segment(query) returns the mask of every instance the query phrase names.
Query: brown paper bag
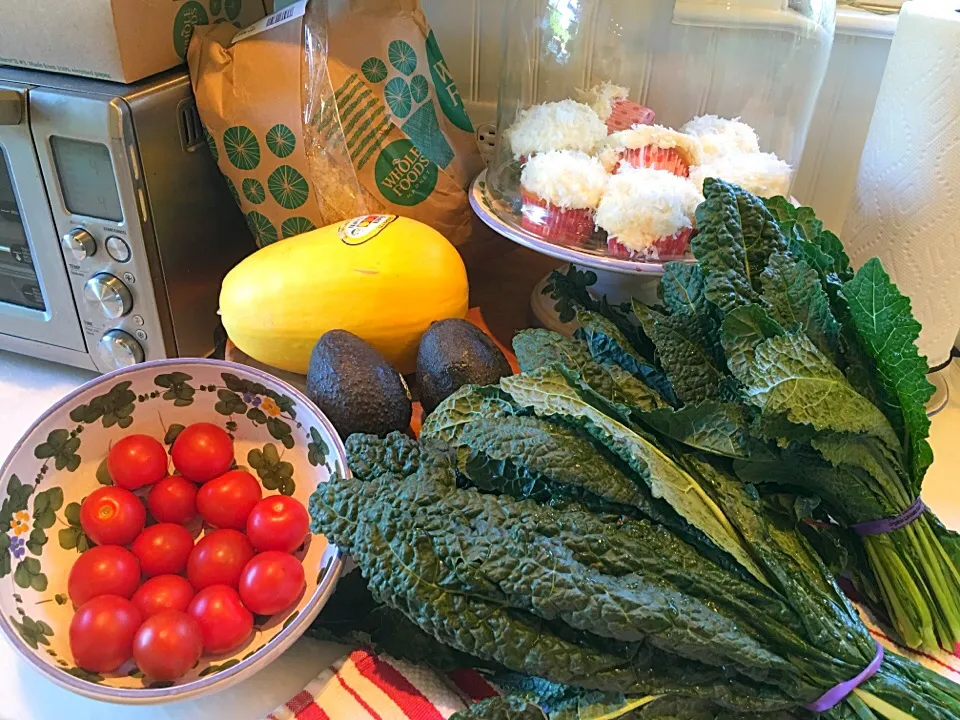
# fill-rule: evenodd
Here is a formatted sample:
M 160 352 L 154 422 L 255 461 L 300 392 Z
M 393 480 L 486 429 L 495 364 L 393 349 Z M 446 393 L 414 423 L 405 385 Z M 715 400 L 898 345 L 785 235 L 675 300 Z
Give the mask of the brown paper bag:
M 429 224 L 458 245 L 470 239 L 472 218 L 465 190 L 482 166 L 472 127 L 436 43 L 416 0 L 354 0 L 344 10 L 328 15 L 325 0 L 312 0 L 304 18 L 293 6 L 264 20 L 244 35 L 227 26 L 197 28 L 188 56 L 193 85 L 209 144 L 260 245 L 363 214 L 386 213 L 407 216 Z

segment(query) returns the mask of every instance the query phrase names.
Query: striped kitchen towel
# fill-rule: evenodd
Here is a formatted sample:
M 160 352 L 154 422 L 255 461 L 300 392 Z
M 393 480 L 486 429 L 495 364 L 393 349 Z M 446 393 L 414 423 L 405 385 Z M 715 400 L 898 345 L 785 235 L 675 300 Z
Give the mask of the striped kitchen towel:
M 268 716 L 266 720 L 445 720 L 455 713 L 482 699 L 496 695 L 496 690 L 476 671 L 464 670 L 443 674 L 383 655 L 377 655 L 368 650 L 358 649 L 341 659 L 321 674 L 302 691 Z

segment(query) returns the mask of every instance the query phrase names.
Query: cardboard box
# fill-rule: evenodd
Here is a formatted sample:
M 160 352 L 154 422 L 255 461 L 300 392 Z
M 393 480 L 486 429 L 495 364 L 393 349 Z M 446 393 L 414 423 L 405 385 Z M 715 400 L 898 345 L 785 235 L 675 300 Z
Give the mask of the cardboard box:
M 0 15 L 0 63 L 60 73 L 130 83 L 184 63 L 193 28 L 199 25 L 228 22 L 242 29 L 266 16 L 263 0 L 29 0 L 5 3 Z

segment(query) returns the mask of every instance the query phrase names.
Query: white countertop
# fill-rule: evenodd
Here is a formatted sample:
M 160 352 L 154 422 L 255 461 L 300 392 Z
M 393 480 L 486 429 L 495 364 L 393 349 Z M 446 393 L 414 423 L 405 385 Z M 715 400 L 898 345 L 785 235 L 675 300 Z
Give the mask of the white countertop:
M 254 677 L 220 693 L 196 700 L 150 707 L 110 706 L 72 694 L 48 681 L 26 664 L 6 641 L 0 641 L 0 720 L 100 720 L 106 716 L 114 720 L 204 719 L 257 720 L 288 700 L 345 651 L 342 647 L 302 639 L 280 659 Z M 41 413 L 60 397 L 93 377 L 91 373 L 0 351 L 0 458 L 4 458 L 22 434 Z M 960 466 L 960 364 L 955 363 L 946 373 L 954 399 L 948 407 L 934 418 L 931 439 L 936 459 L 925 480 L 924 499 L 948 527 L 960 528 L 960 504 L 956 487 L 957 470 Z

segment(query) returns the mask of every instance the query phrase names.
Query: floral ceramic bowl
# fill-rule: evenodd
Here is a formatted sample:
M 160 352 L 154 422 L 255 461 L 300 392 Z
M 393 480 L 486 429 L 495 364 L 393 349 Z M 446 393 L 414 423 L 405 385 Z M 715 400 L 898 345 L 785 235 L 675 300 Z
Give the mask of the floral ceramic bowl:
M 268 374 L 245 366 L 210 360 L 174 360 L 147 363 L 99 377 L 59 401 L 32 426 L 0 469 L 0 627 L 20 653 L 42 673 L 66 688 L 95 699 L 132 704 L 166 702 L 221 689 L 255 673 L 286 650 L 313 621 L 333 591 L 341 566 L 341 553 L 321 536 L 311 536 L 298 554 L 306 569 L 307 587 L 296 606 L 272 618 L 256 618 L 255 632 L 244 647 L 226 656 L 206 657 L 183 679 L 175 683 L 149 681 L 131 662 L 112 675 L 95 674 L 76 667 L 69 648 L 68 629 L 74 610 L 67 596 L 67 576 L 78 555 L 91 546 L 79 523 L 80 502 L 95 489 L 111 482 L 104 461 L 111 443 L 131 433 L 149 434 L 170 446 L 183 426 L 200 421 L 218 423 L 234 437 L 237 462 L 259 476 L 266 496 L 277 493 L 293 496 L 305 505 L 316 486 L 345 467 L 344 448 L 331 423 L 301 393 Z

